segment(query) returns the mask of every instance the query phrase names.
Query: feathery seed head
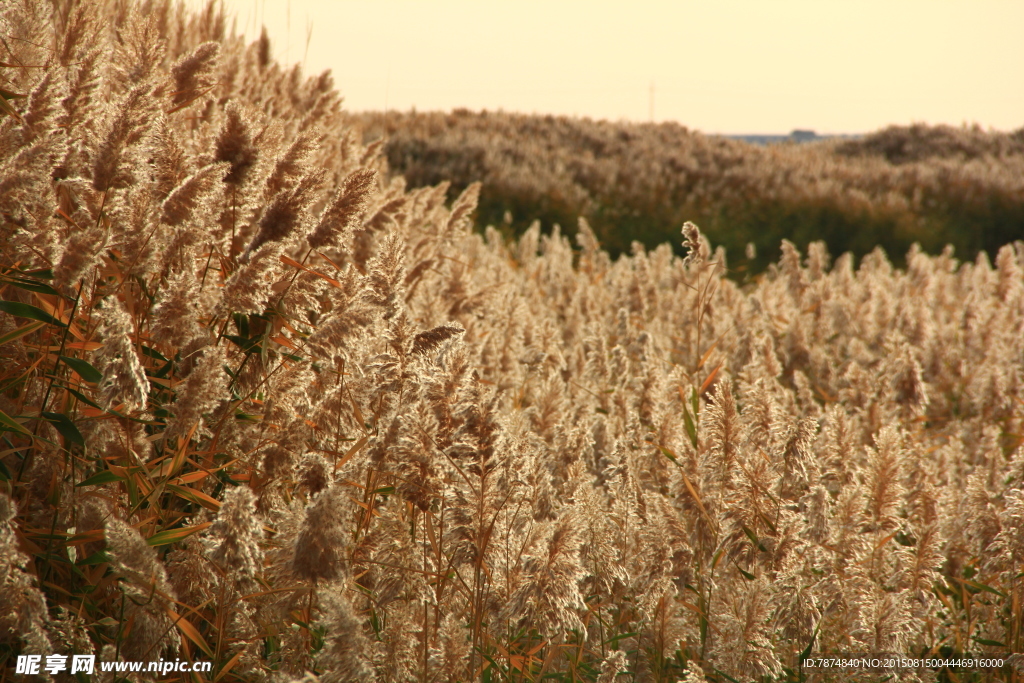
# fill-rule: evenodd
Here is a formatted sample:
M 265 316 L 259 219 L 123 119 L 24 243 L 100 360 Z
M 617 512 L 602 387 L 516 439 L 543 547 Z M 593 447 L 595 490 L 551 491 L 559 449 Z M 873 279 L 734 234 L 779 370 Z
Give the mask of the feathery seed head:
M 132 619 L 133 627 L 124 642 L 122 649 L 126 658 L 143 659 L 147 655 L 160 657 L 165 651 L 174 651 L 177 645 L 167 610 L 171 609 L 177 597 L 169 583 L 163 563 L 158 559 L 155 549 L 149 546 L 137 530 L 115 517 L 108 520 L 105 527 L 105 536 L 114 571 L 127 581 L 124 585 L 125 594 L 132 599 L 126 601 L 125 619 Z
M 256 508 L 256 498 L 249 487 L 239 486 L 227 493 L 210 530 L 212 539 L 210 557 L 236 579 L 253 579 L 263 567 L 263 551 L 259 544 L 263 536 L 263 530 Z
M 710 249 L 706 240 L 701 233 L 698 227 L 694 223 L 687 221 L 682 228 L 682 232 L 684 239 L 682 245 L 688 249 L 687 256 L 684 258 L 683 265 L 691 270 L 697 268 L 702 265 L 707 261 L 710 254 Z
M 214 155 L 216 161 L 231 164 L 223 179 L 224 183 L 237 186 L 242 185 L 260 156 L 260 148 L 257 137 L 253 135 L 253 114 L 238 103 L 232 102 L 227 107 L 224 127 L 217 139 Z
M 103 377 L 100 383 L 101 394 L 108 406 L 124 405 L 129 411 L 146 407 L 150 385 L 132 339 L 135 333 L 134 322 L 118 298 L 108 296 L 100 310 L 98 331 L 104 341 L 96 353 L 96 363 L 101 370 Z
M 363 168 L 354 172 L 347 177 L 333 200 L 324 210 L 317 225 L 307 238 L 310 249 L 321 249 L 338 245 L 344 240 L 344 236 L 351 226 L 358 218 L 369 196 L 373 191 L 377 176 L 375 170 Z
M 326 171 L 316 170 L 304 176 L 293 188 L 282 191 L 274 197 L 261 218 L 258 231 L 247 248 L 241 260 L 246 261 L 250 255 L 268 242 L 282 242 L 291 236 L 303 219 L 305 213 L 314 202 L 326 178 Z
M 342 500 L 344 495 L 341 486 L 335 485 L 320 492 L 307 506 L 304 521 L 295 542 L 292 569 L 299 578 L 314 582 L 321 580 L 336 580 L 346 572 L 345 552 L 347 547 L 347 539 L 343 526 L 344 522 Z
M 185 179 L 169 193 L 162 206 L 162 222 L 173 227 L 179 226 L 194 216 L 197 206 L 209 200 L 209 195 L 218 188 L 218 182 L 227 167 L 225 162 L 217 162 L 206 166 Z
M 211 85 L 213 81 L 213 73 L 217 66 L 217 59 L 220 53 L 221 47 L 219 43 L 210 41 L 199 45 L 188 54 L 182 57 L 171 69 L 171 73 L 174 83 L 172 95 L 172 102 L 175 107 L 184 106 L 201 96 L 201 90 Z
M 105 134 L 99 137 L 100 143 L 95 153 L 92 168 L 92 185 L 97 192 L 105 192 L 112 188 L 125 187 L 135 181 L 135 175 L 145 166 L 141 161 L 140 151 L 141 144 L 157 117 L 157 103 L 148 84 L 134 87 L 123 95 L 118 103 L 112 107 Z

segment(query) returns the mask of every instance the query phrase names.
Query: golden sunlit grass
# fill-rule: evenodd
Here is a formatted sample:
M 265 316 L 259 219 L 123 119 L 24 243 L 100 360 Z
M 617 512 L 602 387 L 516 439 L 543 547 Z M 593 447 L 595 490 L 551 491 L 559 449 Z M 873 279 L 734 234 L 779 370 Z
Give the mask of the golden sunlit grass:
M 849 254 L 832 263 L 821 242 L 800 253 L 789 241 L 761 279 L 744 286 L 729 278 L 726 259 L 691 222 L 683 226 L 683 259 L 668 244 L 612 261 L 584 219 L 575 241 L 531 227 L 517 242 L 471 228 L 481 186 L 472 183 L 446 206 L 447 184 L 410 190 L 345 123 L 329 76 L 307 79 L 272 62 L 266 39 L 248 45 L 229 35 L 215 6 L 193 15 L 170 3 L 23 1 L 0 9 L 3 90 L 10 107 L 0 121 L 0 680 L 10 680 L 19 654 L 97 654 L 99 661 L 211 661 L 212 672 L 160 676 L 166 681 L 850 681 L 853 674 L 804 667 L 806 655 L 861 652 L 1002 657 L 1001 667 L 968 671 L 900 670 L 903 680 L 1019 680 L 1007 653 L 1021 652 L 1024 494 L 1024 243 L 966 263 L 912 249 L 901 271 L 875 250 L 855 270 Z

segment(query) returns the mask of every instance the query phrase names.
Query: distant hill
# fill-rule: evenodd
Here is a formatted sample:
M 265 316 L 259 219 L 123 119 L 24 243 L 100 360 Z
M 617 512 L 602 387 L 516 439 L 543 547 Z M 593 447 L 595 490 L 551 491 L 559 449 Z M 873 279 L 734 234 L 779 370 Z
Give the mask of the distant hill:
M 850 251 L 860 257 L 880 245 L 899 263 L 914 242 L 934 253 L 951 243 L 960 257 L 973 258 L 981 249 L 993 254 L 1001 245 L 1024 236 L 1024 128 L 1010 134 L 944 126 L 895 126 L 863 136 L 819 136 L 799 129 L 788 136 L 708 136 L 674 123 L 615 123 L 563 117 L 458 110 L 451 113 L 371 113 L 352 115 L 366 142 L 381 138 L 391 170 L 415 188 L 449 181 L 452 198 L 473 181 L 483 181 L 477 217 L 480 226 L 493 225 L 512 236 L 539 219 L 546 230 L 556 223 L 572 233 L 579 217 L 587 218 L 601 242 L 613 255 L 630 251 L 634 240 L 649 248 L 667 241 L 679 248 L 679 228 L 687 219 L 698 223 L 714 244 L 725 246 L 735 267 L 758 270 L 777 258 L 782 238 L 802 246 L 821 239 L 835 255 Z M 758 256 L 750 264 L 740 259 L 750 242 Z M 780 141 L 801 144 L 765 144 Z
M 855 140 L 864 137 L 859 134 L 819 135 L 813 130 L 796 129 L 787 135 L 748 134 L 736 135 L 722 135 L 726 138 L 759 145 L 812 142 L 826 140 Z

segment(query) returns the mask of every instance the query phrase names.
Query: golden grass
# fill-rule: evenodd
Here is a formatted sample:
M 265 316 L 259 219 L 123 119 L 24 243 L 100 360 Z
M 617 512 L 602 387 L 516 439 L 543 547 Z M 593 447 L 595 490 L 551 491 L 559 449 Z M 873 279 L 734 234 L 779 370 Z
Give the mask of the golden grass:
M 803 668 L 802 656 L 839 652 L 1001 656 L 1021 651 L 1024 487 L 1024 243 L 968 264 L 911 250 L 901 271 L 875 251 L 855 270 L 848 254 L 832 264 L 820 242 L 801 255 L 789 242 L 763 278 L 742 287 L 727 277 L 725 255 L 688 223 L 685 260 L 666 245 L 612 261 L 583 221 L 576 241 L 530 229 L 514 244 L 470 229 L 480 186 L 470 185 L 448 208 L 445 185 L 410 190 L 345 126 L 329 76 L 307 79 L 270 61 L 266 39 L 249 46 L 229 35 L 215 6 L 197 16 L 160 0 L 144 4 L 17 1 L 0 8 L 3 88 L 12 107 L 0 122 L 0 654 L 8 681 L 18 654 L 97 654 L 101 660 L 212 660 L 212 674 L 166 675 L 159 680 L 320 681 L 849 681 L 852 673 Z M 1009 663 L 997 670 L 901 670 L 898 680 L 1018 680 Z

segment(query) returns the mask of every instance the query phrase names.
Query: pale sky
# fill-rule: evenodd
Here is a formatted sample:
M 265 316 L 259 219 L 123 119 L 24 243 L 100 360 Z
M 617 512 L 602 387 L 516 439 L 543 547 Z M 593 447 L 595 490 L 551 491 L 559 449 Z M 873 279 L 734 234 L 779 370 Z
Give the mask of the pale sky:
M 1024 127 L 1024 0 L 681 0 L 674 2 L 621 2 L 550 0 L 222 0 L 240 30 L 253 40 L 266 24 L 276 60 L 289 64 L 300 62 L 308 75 L 331 69 L 347 110 L 446 110 L 461 108 L 587 116 L 596 119 L 650 121 L 652 83 L 654 121 L 672 120 L 707 133 L 785 133 L 800 127 L 823 133 L 863 133 L 891 124 L 976 124 L 1006 131 Z

